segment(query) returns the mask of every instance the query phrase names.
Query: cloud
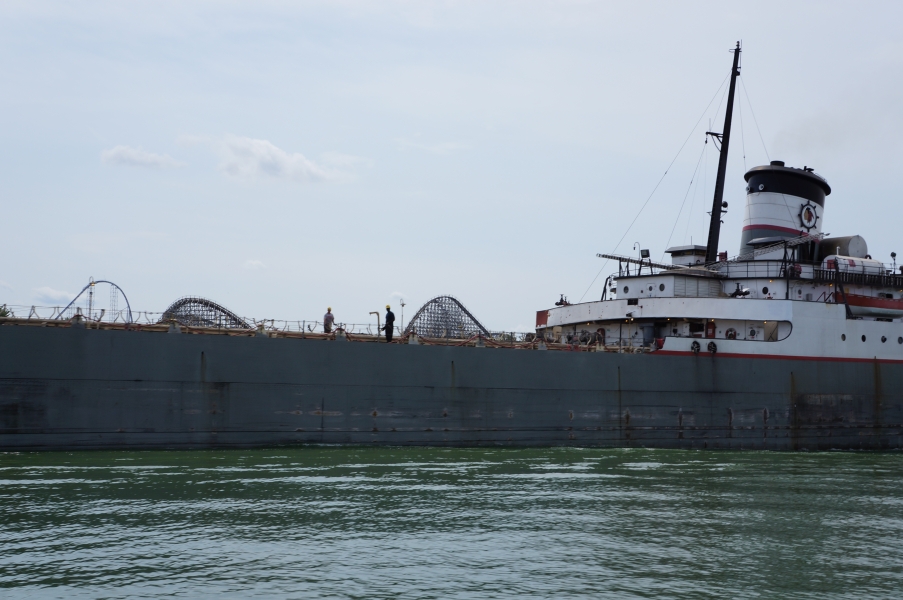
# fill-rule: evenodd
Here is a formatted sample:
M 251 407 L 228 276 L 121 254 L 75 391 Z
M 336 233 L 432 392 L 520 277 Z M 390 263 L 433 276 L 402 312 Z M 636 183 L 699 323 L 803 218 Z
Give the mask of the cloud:
M 280 179 L 298 182 L 342 181 L 352 179 L 354 174 L 348 171 L 359 166 L 372 167 L 373 161 L 367 158 L 333 151 L 323 152 L 317 162 L 300 153 L 291 153 L 286 151 L 267 140 L 231 135 L 220 137 L 201 135 L 180 135 L 177 139 L 178 145 L 187 147 L 199 146 L 208 146 L 222 157 L 218 168 L 227 175 L 240 179 Z
M 250 260 L 246 260 L 242 263 L 242 267 L 247 270 L 262 270 L 266 269 L 266 265 L 262 261 L 249 259 Z
M 336 167 L 352 167 L 360 165 L 367 166 L 372 166 L 373 162 L 371 159 L 353 155 L 329 151 L 331 152 L 324 152 L 321 156 L 322 162 L 328 165 Z
M 433 154 L 447 154 L 459 150 L 465 150 L 470 148 L 469 144 L 457 142 L 429 143 L 425 143 L 405 138 L 396 138 L 395 141 L 398 145 L 400 149 L 414 149 L 427 152 Z
M 87 230 L 68 237 L 70 245 L 79 251 L 94 254 L 108 253 L 122 246 L 127 246 L 133 249 L 138 248 L 149 251 L 160 247 L 170 238 L 169 234 L 163 232 L 147 231 L 129 231 Z
M 190 147 L 205 144 L 215 143 L 217 140 L 209 136 L 201 135 L 184 134 L 177 136 L 176 141 L 177 144 L 184 147 Z
M 108 150 L 104 150 L 101 154 L 101 159 L 103 163 L 118 165 L 143 167 L 160 169 L 185 167 L 186 163 L 178 161 L 165 154 L 161 155 L 145 151 L 139 148 L 134 148 L 122 145 L 118 145 Z
M 300 182 L 318 182 L 338 179 L 342 174 L 337 170 L 319 165 L 299 153 L 289 153 L 268 141 L 246 137 L 226 136 L 218 145 L 224 159 L 219 167 L 225 174 L 242 179 L 260 179 L 265 178 L 282 179 Z
M 52 304 L 67 303 L 75 297 L 74 293 L 57 290 L 46 286 L 34 289 L 36 300 L 41 303 Z
M 12 291 L 13 291 L 13 289 L 11 285 L 6 282 L 2 280 L 0 280 L 0 288 L 6 289 Z
M 401 306 L 400 305 L 403 301 L 406 305 L 410 303 L 407 301 L 408 295 L 402 292 L 394 291 L 389 296 L 389 300 L 390 304 Z

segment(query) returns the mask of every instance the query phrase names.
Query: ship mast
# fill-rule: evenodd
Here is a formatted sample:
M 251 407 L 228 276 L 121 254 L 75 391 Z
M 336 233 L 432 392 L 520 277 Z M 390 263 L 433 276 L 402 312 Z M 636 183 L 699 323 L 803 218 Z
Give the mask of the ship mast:
M 734 54 L 723 132 L 721 135 L 710 132 L 706 132 L 721 141 L 720 155 L 714 194 L 706 251 L 705 263 L 712 263 L 717 260 L 717 256 L 720 232 L 723 195 L 730 137 L 736 79 L 739 74 L 740 43 L 738 40 Z

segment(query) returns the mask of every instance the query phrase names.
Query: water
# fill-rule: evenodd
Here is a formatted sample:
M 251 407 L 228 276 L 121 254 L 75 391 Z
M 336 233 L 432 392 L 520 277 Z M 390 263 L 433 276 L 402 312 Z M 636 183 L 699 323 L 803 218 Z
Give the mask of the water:
M 0 595 L 6 597 L 85 598 L 161 597 L 406 598 L 792 597 L 797 598 L 901 597 L 903 586 L 903 454 L 720 452 L 648 450 L 530 449 L 299 448 L 237 451 L 0 454 Z

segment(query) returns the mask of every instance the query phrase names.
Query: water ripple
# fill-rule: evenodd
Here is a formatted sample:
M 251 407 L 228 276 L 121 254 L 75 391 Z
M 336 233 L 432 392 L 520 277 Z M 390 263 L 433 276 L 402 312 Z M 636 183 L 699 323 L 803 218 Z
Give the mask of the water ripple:
M 245 451 L 0 454 L 0 589 L 12 597 L 83 598 L 203 597 L 358 598 L 739 597 L 857 598 L 898 596 L 903 584 L 903 455 L 852 453 L 797 454 L 575 449 L 425 449 L 319 447 Z

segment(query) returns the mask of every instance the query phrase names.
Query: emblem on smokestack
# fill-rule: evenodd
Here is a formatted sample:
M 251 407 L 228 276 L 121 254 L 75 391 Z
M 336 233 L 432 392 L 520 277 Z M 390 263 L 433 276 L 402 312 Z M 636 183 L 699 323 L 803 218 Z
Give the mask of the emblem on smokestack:
M 801 207 L 800 214 L 800 220 L 801 226 L 807 230 L 807 232 L 811 231 L 815 226 L 818 220 L 817 206 L 810 201 Z

